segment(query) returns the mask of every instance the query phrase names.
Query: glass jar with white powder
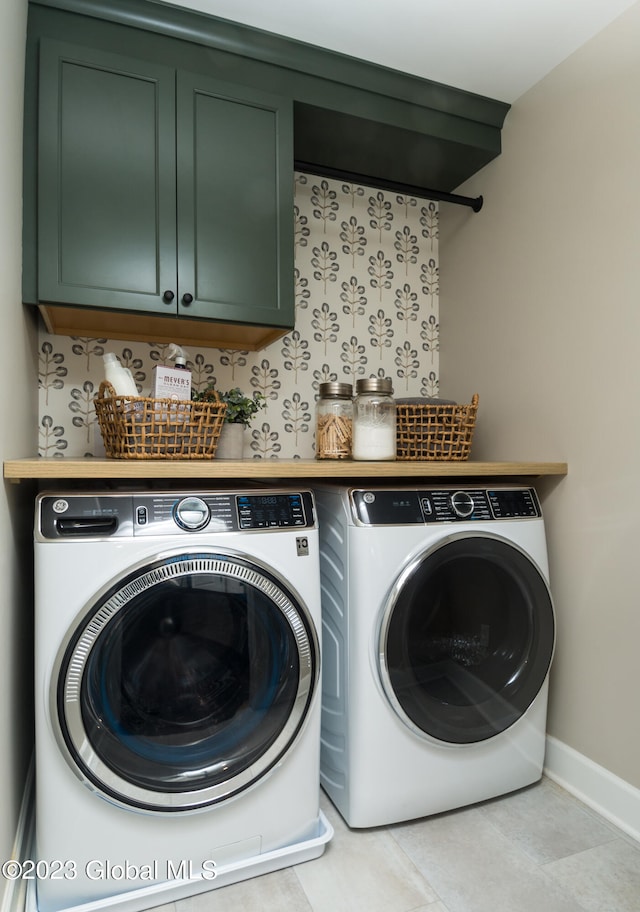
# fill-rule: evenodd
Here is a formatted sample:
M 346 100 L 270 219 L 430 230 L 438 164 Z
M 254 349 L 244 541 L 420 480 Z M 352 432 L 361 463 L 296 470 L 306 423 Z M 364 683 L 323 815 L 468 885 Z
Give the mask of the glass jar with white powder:
M 354 401 L 352 452 L 354 460 L 396 460 L 396 410 L 391 379 L 385 378 L 370 378 L 356 380 L 356 395 Z

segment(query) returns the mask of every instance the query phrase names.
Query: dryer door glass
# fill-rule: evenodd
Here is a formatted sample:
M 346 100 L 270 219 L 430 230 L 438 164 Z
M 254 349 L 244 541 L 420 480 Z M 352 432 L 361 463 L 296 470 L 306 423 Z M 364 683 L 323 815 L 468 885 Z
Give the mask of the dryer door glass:
M 482 741 L 507 729 L 526 712 L 545 682 L 553 654 L 555 629 L 552 603 L 546 581 L 531 560 L 517 548 L 487 535 L 455 538 L 413 562 L 400 577 L 385 608 L 380 632 L 379 655 L 382 683 L 395 710 L 412 729 L 442 741 L 461 744 Z
M 90 782 L 118 802 L 148 809 L 173 811 L 208 806 L 246 788 L 267 773 L 291 745 L 303 724 L 314 689 L 317 670 L 317 651 L 312 626 L 302 605 L 267 571 L 239 558 L 208 553 L 183 554 L 148 565 L 115 585 L 85 616 L 63 658 L 58 689 L 58 714 L 64 738 L 77 769 Z

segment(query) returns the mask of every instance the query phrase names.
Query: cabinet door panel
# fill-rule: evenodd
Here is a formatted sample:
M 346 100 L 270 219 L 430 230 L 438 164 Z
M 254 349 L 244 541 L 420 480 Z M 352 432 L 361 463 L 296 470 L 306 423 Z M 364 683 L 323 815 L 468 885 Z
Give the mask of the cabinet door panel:
M 175 71 L 92 50 L 86 51 L 61 43 L 44 41 L 41 56 L 39 172 L 39 264 L 38 287 L 40 300 L 92 306 L 175 313 L 175 303 L 168 306 L 161 298 L 166 289 L 176 290 L 175 167 Z
M 293 171 L 292 112 L 290 102 L 244 88 L 226 86 L 202 76 L 178 73 L 178 179 L 179 309 L 186 316 L 278 326 L 293 326 Z M 186 308 L 182 302 L 184 293 L 193 294 L 194 301 Z

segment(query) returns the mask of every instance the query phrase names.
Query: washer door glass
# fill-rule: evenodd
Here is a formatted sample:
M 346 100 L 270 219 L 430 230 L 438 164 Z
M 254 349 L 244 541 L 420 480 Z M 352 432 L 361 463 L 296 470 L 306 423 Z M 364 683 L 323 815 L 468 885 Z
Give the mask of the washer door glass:
M 507 729 L 526 712 L 544 684 L 552 659 L 555 630 L 552 602 L 546 581 L 531 560 L 517 548 L 491 536 L 456 537 L 410 564 L 400 576 L 384 609 L 380 633 L 379 658 L 382 683 L 389 699 L 400 716 L 414 731 L 445 742 L 461 744 L 483 741 Z
M 303 606 L 266 570 L 235 556 L 208 553 L 179 555 L 149 564 L 114 585 L 84 618 L 62 658 L 57 697 L 59 723 L 75 770 L 118 803 L 154 810 L 175 811 L 207 806 L 245 789 L 267 773 L 292 744 L 303 723 L 315 688 L 318 661 L 314 630 Z

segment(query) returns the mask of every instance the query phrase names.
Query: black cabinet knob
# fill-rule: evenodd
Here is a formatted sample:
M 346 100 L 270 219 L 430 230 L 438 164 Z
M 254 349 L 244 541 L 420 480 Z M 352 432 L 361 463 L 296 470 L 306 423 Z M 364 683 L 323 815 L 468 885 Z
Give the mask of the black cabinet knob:
M 193 296 L 189 293 L 185 293 L 183 296 L 182 301 L 185 306 L 189 306 L 193 301 Z
M 171 290 L 166 290 L 163 295 L 163 300 L 168 303 L 169 303 L 173 301 L 175 296 L 173 291 Z

